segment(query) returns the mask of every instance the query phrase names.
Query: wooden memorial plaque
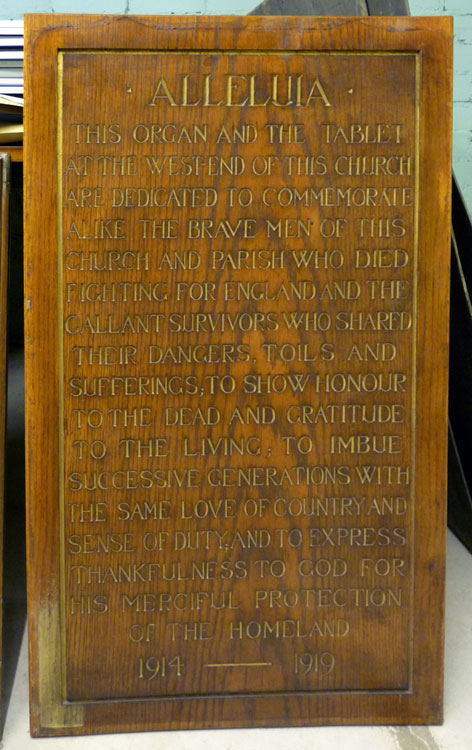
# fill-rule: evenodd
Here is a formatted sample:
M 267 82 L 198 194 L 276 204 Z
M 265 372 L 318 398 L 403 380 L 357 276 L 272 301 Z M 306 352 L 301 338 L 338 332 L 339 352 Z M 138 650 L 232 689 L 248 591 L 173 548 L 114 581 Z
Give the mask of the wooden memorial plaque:
M 445 514 L 450 140 L 451 23 L 448 19 L 199 18 L 67 16 L 26 16 L 26 306 L 27 470 L 32 731 L 35 735 L 207 727 L 438 722 L 441 718 Z

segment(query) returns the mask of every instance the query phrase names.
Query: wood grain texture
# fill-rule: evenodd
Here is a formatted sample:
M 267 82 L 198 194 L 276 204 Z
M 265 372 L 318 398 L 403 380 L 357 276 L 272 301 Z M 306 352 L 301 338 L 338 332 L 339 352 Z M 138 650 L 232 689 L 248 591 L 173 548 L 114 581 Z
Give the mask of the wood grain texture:
M 68 16 L 30 16 L 26 22 L 25 245 L 28 542 L 32 731 L 36 735 L 222 726 L 274 726 L 335 723 L 411 723 L 439 721 L 441 716 L 447 355 L 447 259 L 450 157 L 450 23 L 444 19 L 364 19 L 242 18 L 234 19 Z M 255 427 L 247 420 L 225 432 L 201 422 L 217 412 L 227 426 L 235 409 L 275 406 L 278 415 L 303 403 L 295 393 L 211 392 L 205 380 L 198 402 L 191 398 L 194 378 L 234 375 L 240 384 L 247 373 L 282 379 L 295 372 L 309 378 L 347 372 L 347 356 L 355 343 L 395 345 L 396 365 L 381 368 L 382 377 L 404 372 L 410 386 L 400 393 L 406 419 L 390 449 L 410 471 L 407 517 L 344 519 L 329 513 L 326 521 L 273 515 L 278 489 L 259 483 L 260 477 L 316 467 L 315 476 L 354 476 L 361 456 L 328 455 L 335 428 L 276 422 Z M 384 248 L 386 224 L 376 238 L 355 235 L 362 217 L 401 217 L 412 260 L 407 269 L 384 278 L 385 270 L 370 268 L 370 281 L 401 279 L 418 292 L 381 303 L 387 320 L 415 318 L 410 329 L 380 335 L 363 331 L 301 336 L 288 328 L 268 331 L 262 327 L 293 309 L 294 301 L 269 296 L 277 284 L 326 282 L 334 293 L 338 272 L 307 274 L 286 265 L 274 274 L 263 268 L 211 268 L 216 254 L 260 247 L 251 241 L 253 224 L 233 240 L 220 222 L 252 221 L 267 231 L 263 246 L 293 254 L 311 246 L 287 224 L 284 237 L 270 235 L 268 221 L 311 220 L 321 250 L 342 250 L 346 267 L 340 282 L 359 278 L 352 251 L 362 240 L 362 252 Z M 346 157 L 407 159 L 394 184 L 405 197 L 399 210 L 338 204 L 338 218 L 349 222 L 344 244 L 321 233 L 322 221 L 333 217 L 330 192 L 321 207 L 272 205 L 275 196 L 312 185 L 305 175 L 276 171 L 268 177 L 231 174 L 226 167 L 211 181 L 207 159 L 241 157 L 250 165 L 271 155 L 276 166 L 302 149 L 325 157 L 332 183 L 311 172 L 316 187 L 367 189 L 371 182 L 342 175 Z M 302 587 L 297 569 L 302 557 L 321 565 L 310 589 L 326 587 L 321 567 L 339 557 L 343 591 L 399 588 L 391 567 L 396 554 L 408 570 L 400 607 L 359 606 L 359 593 L 323 611 L 322 598 L 310 618 L 299 602 L 256 606 L 256 593 L 280 590 L 276 575 L 257 583 L 257 560 L 282 558 L 288 564 L 281 590 L 296 592 Z M 208 314 L 257 316 L 258 326 L 227 335 L 204 328 L 183 337 L 166 325 L 137 335 L 127 321 L 122 343 L 136 348 L 126 366 L 115 361 L 117 333 L 125 318 L 157 314 L 209 321 Z M 266 95 L 284 76 L 287 64 L 298 81 L 299 109 L 277 107 L 277 122 L 307 135 L 299 144 L 245 140 L 244 147 L 219 140 L 221 125 L 267 133 Z M 97 411 L 128 406 L 146 408 L 154 420 L 138 430 L 79 426 L 74 408 L 95 419 Z M 265 458 L 246 452 L 243 459 L 195 449 L 197 442 L 226 435 L 238 442 L 260 439 Z M 208 126 L 208 148 L 199 136 L 185 146 L 163 140 L 150 125 L 163 123 L 170 110 L 178 127 Z M 137 500 L 169 503 L 171 518 L 123 521 L 116 509 Z M 135 375 L 186 378 L 189 392 L 156 397 L 148 380 L 137 394 Z M 129 304 L 118 290 L 122 279 L 134 290 L 146 282 L 168 285 L 169 298 Z M 160 350 L 212 346 L 210 362 L 150 362 Z M 315 67 L 327 91 L 316 88 L 317 124 L 303 108 L 312 50 L 324 50 Z M 183 246 L 201 258 L 201 267 L 156 272 L 161 254 L 181 251 Z M 360 302 L 315 300 L 317 313 L 376 310 L 363 282 Z M 174 218 L 188 233 L 166 240 L 143 233 L 143 221 Z M 176 191 L 165 212 L 135 205 L 139 188 Z M 179 296 L 176 283 L 230 285 L 226 298 Z M 119 565 L 142 564 L 141 573 L 167 564 L 162 578 L 112 582 Z M 234 187 L 253 190 L 258 210 L 226 206 L 220 198 Z M 115 261 L 110 273 L 78 271 L 76 259 L 93 252 Z M 176 156 L 178 167 L 144 180 L 145 159 Z M 149 252 L 150 269 L 115 265 L 121 250 Z M 126 456 L 123 439 L 161 439 L 150 454 Z M 175 476 L 199 477 L 227 476 L 227 484 L 198 484 L 178 491 Z M 272 511 L 255 518 L 241 512 L 247 499 L 267 497 Z M 207 531 L 213 541 L 223 529 L 232 546 L 196 546 L 197 532 Z M 191 593 L 208 602 L 182 612 L 175 607 L 176 595 Z M 308 452 L 287 453 L 285 438 L 316 440 Z M 362 557 L 385 561 L 391 573 L 361 572 Z M 199 157 L 202 172 L 188 178 L 178 157 Z M 131 154 L 144 168 L 119 160 L 105 175 L 103 158 Z M 226 496 L 226 513 L 196 521 L 196 507 L 215 510 Z M 209 565 L 202 581 L 186 582 L 191 562 Z M 238 282 L 258 285 L 247 301 L 233 299 Z M 82 280 L 109 298 L 105 305 L 83 295 Z M 344 494 L 338 480 L 327 479 L 320 498 Z M 249 491 L 233 481 L 237 469 L 253 472 Z M 339 631 L 337 636 L 306 635 L 309 623 Z M 339 369 L 320 360 L 331 345 L 338 354 Z M 357 362 L 353 374 L 371 378 L 372 362 Z M 295 503 L 308 490 L 303 481 L 286 493 Z M 181 110 L 199 98 L 215 108 L 204 118 L 197 105 Z M 228 636 L 239 622 L 252 624 L 244 638 Z M 186 222 L 206 219 L 207 234 L 203 238 Z M 171 425 L 175 408 L 185 407 L 182 430 Z M 175 547 L 159 549 L 158 533 L 170 533 Z M 276 627 L 279 635 L 254 636 L 261 623 Z M 290 352 L 286 358 L 267 358 L 267 345 Z M 96 452 L 94 459 L 80 457 L 82 437 Z M 163 488 L 157 472 L 170 469 L 173 486 Z M 352 541 L 318 543 L 341 530 Z M 294 306 L 298 312 L 314 312 L 308 296 Z M 313 658 L 328 652 L 335 658 L 313 668 Z M 346 393 L 336 401 L 348 407 L 360 398 Z M 97 361 L 98 347 L 109 347 L 110 361 Z M 201 187 L 219 190 L 216 203 L 208 192 L 202 205 Z M 384 455 L 369 462 L 379 468 L 394 462 Z M 350 479 L 349 495 L 361 495 L 359 480 Z M 417 49 L 422 53 L 421 89 L 417 84 Z M 398 390 L 382 396 L 390 408 L 400 396 Z M 383 481 L 381 494 L 405 494 Z M 227 597 L 223 613 L 206 603 Z M 431 121 L 437 122 L 437 141 L 427 138 Z M 195 424 L 186 421 L 197 405 L 202 409 Z M 391 186 L 380 168 L 376 186 Z M 379 441 L 395 434 L 379 425 Z M 320 357 L 316 366 L 307 362 L 307 351 Z M 194 206 L 174 205 L 188 195 Z M 370 137 L 356 123 L 369 121 Z M 384 543 L 368 556 L 374 538 Z M 332 568 L 328 587 L 339 586 Z M 234 570 L 252 569 L 238 581 Z M 211 93 L 202 83 L 214 74 Z M 415 221 L 418 225 L 418 252 L 415 260 Z M 326 407 L 328 397 L 310 395 Z M 125 604 L 139 593 L 140 605 Z M 380 401 L 365 397 L 370 408 Z

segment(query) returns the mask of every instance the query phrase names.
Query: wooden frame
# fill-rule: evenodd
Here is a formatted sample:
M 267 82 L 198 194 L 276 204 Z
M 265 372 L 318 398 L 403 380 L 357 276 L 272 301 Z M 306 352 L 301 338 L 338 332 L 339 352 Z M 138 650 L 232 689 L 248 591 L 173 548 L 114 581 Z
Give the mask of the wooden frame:
M 25 16 L 25 296 L 28 546 L 31 725 L 34 736 L 101 732 L 218 727 L 438 722 L 442 714 L 442 686 L 447 410 L 448 250 L 450 201 L 451 29 L 450 19 L 373 18 L 319 19 L 265 17 L 232 18 L 55 16 L 53 26 L 49 16 Z M 421 83 L 419 87 L 418 278 L 415 325 L 416 379 L 414 487 L 415 505 L 413 608 L 411 639 L 412 675 L 406 690 L 282 692 L 277 694 L 192 696 L 110 700 L 66 700 L 63 685 L 63 628 L 61 622 L 61 587 L 60 432 L 57 428 L 61 398 L 58 362 L 59 336 L 57 123 L 58 55 L 70 50 L 138 50 L 277 51 L 306 50 L 411 53 L 421 59 Z

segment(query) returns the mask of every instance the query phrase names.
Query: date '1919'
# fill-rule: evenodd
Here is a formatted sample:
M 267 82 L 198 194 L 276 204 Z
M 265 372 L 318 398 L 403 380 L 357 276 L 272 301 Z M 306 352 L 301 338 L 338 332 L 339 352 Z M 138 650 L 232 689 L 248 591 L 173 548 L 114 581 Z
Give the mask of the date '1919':
M 295 653 L 294 668 L 295 674 L 299 674 L 302 676 L 308 675 L 310 673 L 327 675 L 334 669 L 335 663 L 335 657 L 329 652 L 323 652 L 319 654 L 314 652 Z

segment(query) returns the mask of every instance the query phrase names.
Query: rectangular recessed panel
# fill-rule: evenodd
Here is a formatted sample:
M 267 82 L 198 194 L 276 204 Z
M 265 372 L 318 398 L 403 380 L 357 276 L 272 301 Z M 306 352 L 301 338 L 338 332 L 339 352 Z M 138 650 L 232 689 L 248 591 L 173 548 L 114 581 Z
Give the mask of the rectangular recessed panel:
M 33 660 L 33 731 L 41 734 L 201 726 L 433 721 L 440 716 L 443 544 L 446 351 L 447 231 L 440 219 L 447 216 L 449 197 L 449 87 L 448 24 L 422 21 L 412 30 L 405 20 L 329 21 L 300 19 L 158 19 L 72 19 L 42 33 L 44 17 L 30 18 L 31 59 L 45 60 L 30 73 L 28 261 L 26 282 L 30 285 L 29 394 L 31 519 L 39 527 L 30 538 Z M 436 146 L 427 135 L 437 106 L 444 116 Z M 434 618 L 435 626 L 424 632 L 424 617 Z
M 257 75 L 252 54 L 61 54 L 62 82 L 60 120 L 63 305 L 61 310 L 64 431 L 62 435 L 67 696 L 83 699 L 146 695 L 408 687 L 411 597 L 413 401 L 415 395 L 413 333 L 415 293 L 416 55 L 259 54 Z M 102 644 L 113 618 L 118 618 L 115 642 L 127 667 L 117 674 L 113 650 L 102 665 Z M 74 95 L 109 77 L 114 70 L 109 96 L 91 101 Z M 378 80 L 384 82 L 367 125 L 365 103 Z M 389 93 L 398 78 L 405 82 L 394 111 Z M 122 124 L 122 113 L 132 100 L 134 120 Z

